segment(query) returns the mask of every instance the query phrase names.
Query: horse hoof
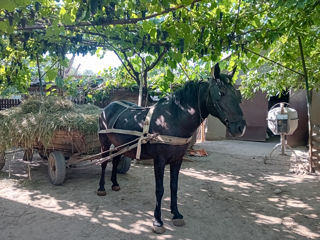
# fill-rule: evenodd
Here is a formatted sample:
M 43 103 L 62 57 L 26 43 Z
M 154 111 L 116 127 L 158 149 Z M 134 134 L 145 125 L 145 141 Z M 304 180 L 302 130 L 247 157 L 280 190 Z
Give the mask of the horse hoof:
M 167 230 L 162 226 L 153 226 L 153 232 L 155 232 L 157 234 L 161 234 L 165 232 Z
M 99 191 L 98 189 L 97 194 L 99 196 L 106 196 L 106 191 Z
M 185 225 L 185 221 L 182 219 L 172 219 L 173 225 L 176 226 L 180 226 L 178 227 L 183 226 Z
M 120 186 L 112 186 L 112 190 L 115 191 L 119 191 L 120 190 Z

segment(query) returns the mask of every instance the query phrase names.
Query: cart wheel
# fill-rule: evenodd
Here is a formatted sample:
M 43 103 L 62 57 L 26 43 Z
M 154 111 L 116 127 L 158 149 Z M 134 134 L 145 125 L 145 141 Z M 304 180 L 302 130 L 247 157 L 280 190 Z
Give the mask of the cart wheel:
M 28 149 L 30 148 L 26 149 L 25 149 L 23 157 L 24 162 L 25 161 L 29 161 L 30 163 L 33 159 L 33 149 Z
M 43 151 L 39 151 L 38 153 L 39 155 L 42 159 L 47 160 L 48 159 L 48 155 L 44 152 Z
M 5 165 L 5 153 L 4 152 L 0 152 L 0 171 Z
M 122 155 L 119 162 L 117 169 L 117 173 L 121 174 L 125 174 L 130 168 L 131 162 L 131 158 L 127 157 L 123 155 Z
M 64 155 L 59 151 L 53 151 L 55 152 L 51 152 L 48 159 L 48 172 L 51 183 L 55 185 L 60 185 L 64 182 L 66 174 L 66 165 Z

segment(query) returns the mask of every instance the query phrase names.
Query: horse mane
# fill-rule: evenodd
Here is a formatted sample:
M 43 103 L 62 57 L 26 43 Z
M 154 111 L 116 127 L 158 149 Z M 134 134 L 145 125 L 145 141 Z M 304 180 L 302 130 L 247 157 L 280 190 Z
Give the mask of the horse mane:
M 174 101 L 178 101 L 182 103 L 184 102 L 188 102 L 188 100 L 196 98 L 198 94 L 198 90 L 199 86 L 202 81 L 188 81 L 186 84 L 174 92 L 172 98 Z

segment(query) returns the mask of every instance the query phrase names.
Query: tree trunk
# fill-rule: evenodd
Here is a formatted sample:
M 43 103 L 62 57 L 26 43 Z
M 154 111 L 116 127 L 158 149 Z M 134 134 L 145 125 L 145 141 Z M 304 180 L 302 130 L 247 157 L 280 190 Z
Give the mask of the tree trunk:
M 307 69 L 305 64 L 305 60 L 304 55 L 302 43 L 300 36 L 298 36 L 299 47 L 300 51 L 301 59 L 304 72 L 304 77 L 307 96 L 307 101 L 308 121 L 308 134 L 309 156 L 309 169 L 311 172 L 315 172 L 315 168 L 313 167 L 312 156 L 312 131 L 311 116 L 311 112 L 312 94 L 312 90 L 309 90 L 308 74 Z
M 142 106 L 143 89 L 144 83 L 144 62 L 142 59 L 141 63 L 142 61 L 141 73 L 141 77 L 139 87 L 139 93 L 138 102 L 138 106 Z
M 36 55 L 37 65 L 38 71 L 39 81 L 40 93 L 42 97 L 44 95 L 43 90 L 42 77 L 40 69 L 40 65 L 39 58 L 38 54 Z

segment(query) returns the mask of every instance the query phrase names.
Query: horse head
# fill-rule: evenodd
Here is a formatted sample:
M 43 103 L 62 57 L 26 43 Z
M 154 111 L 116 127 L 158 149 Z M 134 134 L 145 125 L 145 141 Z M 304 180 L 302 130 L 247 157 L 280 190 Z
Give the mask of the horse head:
M 221 74 L 219 64 L 216 64 L 214 68 L 214 74 L 213 78 L 209 82 L 209 87 L 207 99 L 206 103 L 208 111 L 210 114 L 218 118 L 227 128 L 230 133 L 234 136 L 242 136 L 245 130 L 246 126 L 246 122 L 243 118 L 243 114 L 240 107 L 241 99 L 241 95 L 239 90 L 236 90 L 232 84 L 232 78 L 234 74 L 235 68 L 232 73 L 226 74 Z

